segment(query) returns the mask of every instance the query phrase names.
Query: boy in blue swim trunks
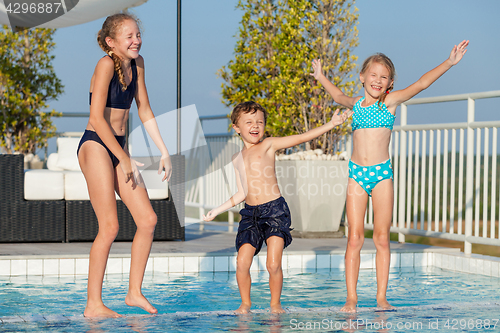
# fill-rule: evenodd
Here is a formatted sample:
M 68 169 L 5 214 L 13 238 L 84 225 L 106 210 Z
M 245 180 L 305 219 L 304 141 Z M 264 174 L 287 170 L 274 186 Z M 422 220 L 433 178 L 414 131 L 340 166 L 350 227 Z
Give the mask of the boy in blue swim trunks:
M 345 112 L 340 115 L 337 109 L 330 122 L 305 133 L 288 137 L 268 138 L 263 139 L 264 135 L 267 113 L 263 107 L 254 102 L 245 102 L 236 106 L 231 115 L 234 130 L 240 135 L 244 145 L 243 150 L 233 156 L 233 165 L 235 169 L 238 192 L 227 201 L 204 216 L 205 221 L 213 220 L 218 214 L 240 203 L 245 200 L 245 208 L 240 211 L 242 217 L 240 222 L 236 239 L 236 248 L 238 252 L 236 275 L 242 303 L 235 313 L 249 313 L 251 306 L 250 290 L 251 285 L 250 267 L 254 257 L 259 251 L 265 241 L 267 245 L 267 269 L 269 273 L 269 282 L 271 294 L 271 301 L 270 305 L 272 313 L 284 313 L 280 301 L 283 279 L 281 262 L 283 249 L 291 243 L 292 239 L 290 232 L 291 218 L 287 203 L 280 193 L 275 173 L 275 152 L 313 139 L 341 124 L 350 116 L 351 112 Z

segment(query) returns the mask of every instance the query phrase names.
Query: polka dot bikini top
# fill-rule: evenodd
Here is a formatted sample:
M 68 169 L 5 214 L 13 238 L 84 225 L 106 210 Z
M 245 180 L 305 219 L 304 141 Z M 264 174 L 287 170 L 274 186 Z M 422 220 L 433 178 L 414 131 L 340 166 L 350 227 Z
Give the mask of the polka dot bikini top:
M 389 112 L 384 102 L 379 108 L 379 102 L 377 102 L 367 107 L 362 107 L 361 104 L 365 97 L 363 97 L 354 105 L 353 110 L 352 130 L 354 131 L 358 129 L 371 128 L 387 128 L 392 131 L 394 123 L 395 116 Z

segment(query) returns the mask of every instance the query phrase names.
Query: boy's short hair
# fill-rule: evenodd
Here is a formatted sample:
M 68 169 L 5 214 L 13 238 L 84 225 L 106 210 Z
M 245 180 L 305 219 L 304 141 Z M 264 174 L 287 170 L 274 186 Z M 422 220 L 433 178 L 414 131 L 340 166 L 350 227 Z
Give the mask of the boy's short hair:
M 236 125 L 238 121 L 242 114 L 249 113 L 253 114 L 257 112 L 258 111 L 262 111 L 264 115 L 264 123 L 268 122 L 267 121 L 267 117 L 268 115 L 266 110 L 259 104 L 253 101 L 247 101 L 249 102 L 244 102 L 237 105 L 233 110 L 230 117 L 232 122 L 232 123 Z

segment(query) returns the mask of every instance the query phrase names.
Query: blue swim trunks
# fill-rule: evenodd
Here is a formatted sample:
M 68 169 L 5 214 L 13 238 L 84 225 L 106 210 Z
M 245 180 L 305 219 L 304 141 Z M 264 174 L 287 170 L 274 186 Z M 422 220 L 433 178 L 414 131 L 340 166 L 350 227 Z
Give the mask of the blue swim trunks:
M 245 204 L 245 208 L 240 210 L 241 220 L 239 224 L 238 232 L 236 238 L 236 248 L 238 252 L 243 244 L 247 243 L 256 248 L 254 255 L 258 255 L 265 240 L 267 245 L 267 239 L 272 236 L 277 236 L 284 239 L 284 249 L 292 242 L 291 229 L 291 217 L 289 208 L 284 198 L 281 197 L 272 201 L 256 206 Z
M 393 174 L 392 165 L 390 159 L 386 161 L 372 166 L 361 166 L 349 160 L 349 177 L 356 181 L 367 193 L 371 198 L 371 193 L 373 189 L 377 184 L 383 180 L 388 179 L 393 179 Z

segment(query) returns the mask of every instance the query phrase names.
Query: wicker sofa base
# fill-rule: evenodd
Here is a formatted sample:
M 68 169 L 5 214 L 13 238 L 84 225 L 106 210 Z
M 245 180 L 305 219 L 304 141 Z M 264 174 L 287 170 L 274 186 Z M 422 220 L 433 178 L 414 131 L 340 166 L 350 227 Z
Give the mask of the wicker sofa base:
M 81 241 L 93 241 L 98 231 L 97 220 L 92 207 L 90 201 L 41 200 L 33 201 L 24 200 L 24 155 L 16 155 L 0 154 L 0 242 L 58 242 Z M 157 215 L 157 223 L 154 240 L 185 240 L 185 230 L 179 221 L 184 221 L 184 207 L 182 203 L 176 210 L 173 199 L 151 200 L 152 206 Z M 121 225 L 116 240 L 129 241 L 133 239 L 136 229 L 133 219 L 123 202 L 117 201 L 118 220 Z M 172 177 L 172 184 L 184 184 L 184 175 L 185 161 L 183 156 L 172 156 L 172 162 L 175 172 Z M 178 198 L 184 198 L 184 186 L 173 186 L 174 191 L 173 195 Z M 173 198 L 170 192 L 168 198 Z
M 8 203 L 0 203 L 0 242 L 64 242 L 66 237 L 64 228 L 65 220 L 65 201 L 19 201 Z
M 66 201 L 66 229 L 67 233 L 66 237 L 68 242 L 77 241 L 93 241 L 98 233 L 98 224 L 96 216 L 89 201 Z M 151 200 L 152 206 L 157 216 L 157 224 L 154 236 L 154 240 L 158 241 L 175 240 L 184 240 L 184 227 L 181 226 L 172 200 Z M 117 201 L 117 207 L 119 226 L 119 231 L 115 240 L 120 241 L 132 241 L 135 234 L 136 226 L 132 217 L 125 204 L 121 201 Z

